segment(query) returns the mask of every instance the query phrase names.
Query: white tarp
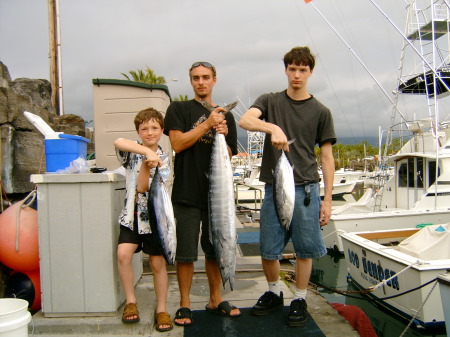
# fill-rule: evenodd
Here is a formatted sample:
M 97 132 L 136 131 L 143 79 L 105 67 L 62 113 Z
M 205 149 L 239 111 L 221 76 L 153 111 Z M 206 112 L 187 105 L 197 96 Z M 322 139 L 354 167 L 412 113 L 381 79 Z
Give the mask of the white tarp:
M 332 215 L 347 214 L 355 214 L 373 212 L 374 206 L 374 200 L 372 197 L 373 192 L 371 188 L 368 188 L 362 197 L 358 201 L 350 203 L 347 203 L 332 210 Z
M 450 228 L 449 224 L 442 224 L 440 225 L 430 225 L 423 228 L 415 234 L 404 240 L 398 245 L 398 250 L 409 255 L 425 260 L 444 259 L 450 259 Z

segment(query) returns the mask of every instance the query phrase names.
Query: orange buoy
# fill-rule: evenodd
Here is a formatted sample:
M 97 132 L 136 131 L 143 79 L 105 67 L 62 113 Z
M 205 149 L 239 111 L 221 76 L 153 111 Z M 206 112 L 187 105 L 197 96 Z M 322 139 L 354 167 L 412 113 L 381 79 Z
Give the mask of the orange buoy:
M 39 269 L 32 271 L 13 271 L 10 275 L 6 281 L 5 292 L 5 298 L 18 298 L 23 299 L 29 302 L 29 308 L 36 311 L 41 309 L 41 296 L 40 277 L 40 273 Z
M 14 270 L 21 271 L 31 271 L 39 269 L 39 255 L 38 232 L 38 214 L 36 210 L 30 207 L 22 207 L 23 202 L 17 202 L 0 214 L 0 261 L 6 266 Z

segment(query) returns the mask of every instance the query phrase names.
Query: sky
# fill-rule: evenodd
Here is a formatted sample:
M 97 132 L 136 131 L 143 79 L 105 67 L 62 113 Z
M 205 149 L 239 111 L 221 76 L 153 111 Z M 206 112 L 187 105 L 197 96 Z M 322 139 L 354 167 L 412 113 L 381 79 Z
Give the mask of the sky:
M 393 92 L 396 88 L 403 39 L 397 28 L 403 31 L 406 23 L 406 2 L 402 0 L 315 0 L 308 4 L 301 0 L 170 0 L 60 0 L 62 67 L 64 113 L 82 116 L 86 120 L 93 120 L 92 78 L 125 79 L 121 73 L 149 67 L 158 75 L 165 77 L 171 96 L 187 95 L 193 97 L 188 75 L 189 66 L 196 61 L 208 61 L 217 67 L 217 80 L 213 97 L 214 102 L 221 105 L 237 100 L 236 119 L 263 93 L 282 91 L 287 85 L 282 58 L 294 46 L 309 46 L 317 58 L 316 67 L 308 85 L 308 91 L 332 110 L 337 137 L 372 137 L 378 135 L 379 129 L 387 130 L 391 123 Z M 0 0 L 0 61 L 7 66 L 12 79 L 24 77 L 49 79 L 48 9 L 46 0 Z M 404 95 L 400 100 L 406 115 L 420 117 L 425 111 L 419 104 L 426 99 Z

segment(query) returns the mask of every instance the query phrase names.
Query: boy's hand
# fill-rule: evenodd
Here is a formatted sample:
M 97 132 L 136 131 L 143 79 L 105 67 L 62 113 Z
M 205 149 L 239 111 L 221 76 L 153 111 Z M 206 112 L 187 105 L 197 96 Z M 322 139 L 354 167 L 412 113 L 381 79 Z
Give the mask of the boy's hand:
M 285 152 L 289 152 L 289 150 L 288 141 L 286 136 L 282 130 L 278 126 L 274 125 L 272 125 L 273 131 L 272 129 L 271 137 L 271 141 L 273 146 L 279 150 L 284 150 Z
M 146 156 L 146 160 L 145 162 L 147 166 L 151 168 L 154 167 L 160 166 L 162 165 L 162 161 L 156 153 L 150 150 L 146 153 L 145 158 Z

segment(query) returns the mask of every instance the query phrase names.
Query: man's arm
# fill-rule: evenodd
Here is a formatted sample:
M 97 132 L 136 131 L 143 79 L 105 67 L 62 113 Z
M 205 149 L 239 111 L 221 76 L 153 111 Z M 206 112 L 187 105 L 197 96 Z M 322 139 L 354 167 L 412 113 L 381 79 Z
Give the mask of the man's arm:
M 240 119 L 238 125 L 242 128 L 246 130 L 263 132 L 271 135 L 271 141 L 273 146 L 279 150 L 289 151 L 287 138 L 281 128 L 274 124 L 264 121 L 259 118 L 263 113 L 258 109 L 253 107 L 248 110 Z
M 179 130 L 169 130 L 169 137 L 173 150 L 177 153 L 179 153 L 194 145 L 210 128 L 216 127 L 218 132 L 226 134 L 227 130 L 226 126 L 226 122 L 224 119 L 224 115 L 219 111 L 223 111 L 223 108 L 218 108 L 211 113 L 207 120 L 187 132 L 183 132 Z
M 332 152 L 332 143 L 329 142 L 324 144 L 320 147 L 320 157 L 322 170 L 323 174 L 324 188 L 324 197 L 320 213 L 320 225 L 323 226 L 329 222 L 331 214 L 332 190 L 333 186 L 335 166 L 334 160 Z

